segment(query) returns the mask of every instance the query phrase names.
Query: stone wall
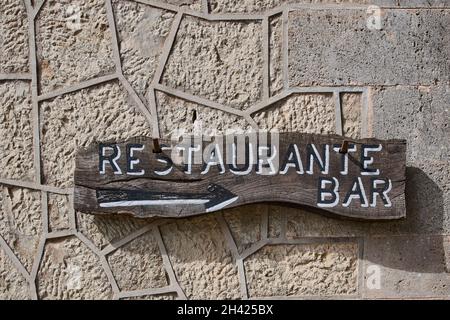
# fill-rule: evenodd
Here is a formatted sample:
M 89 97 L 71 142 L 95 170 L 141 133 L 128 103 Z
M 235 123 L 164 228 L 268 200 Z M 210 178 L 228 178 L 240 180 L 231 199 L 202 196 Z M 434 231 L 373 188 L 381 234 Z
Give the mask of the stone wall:
M 117 0 L 0 0 L 0 299 L 240 299 L 264 297 L 307 298 L 450 298 L 450 0 L 437 0 Z M 73 178 L 75 150 L 97 141 L 138 136 L 166 136 L 177 127 L 193 131 L 199 128 L 223 131 L 230 128 L 272 129 L 326 134 L 335 133 L 350 137 L 407 138 L 407 219 L 393 222 L 366 222 L 342 220 L 283 206 L 260 204 L 182 220 L 142 220 L 119 216 L 99 217 L 73 211 Z M 380 9 L 367 11 L 368 4 L 380 5 Z

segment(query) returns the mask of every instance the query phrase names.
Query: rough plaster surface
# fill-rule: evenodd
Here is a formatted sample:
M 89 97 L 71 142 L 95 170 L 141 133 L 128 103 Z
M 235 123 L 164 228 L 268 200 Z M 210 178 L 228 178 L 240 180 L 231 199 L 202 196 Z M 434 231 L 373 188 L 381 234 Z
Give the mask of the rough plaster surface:
M 14 179 L 33 180 L 34 175 L 33 164 L 33 140 L 31 107 L 30 88 L 28 83 L 20 81 L 6 81 L 0 83 L 0 166 L 2 169 L 0 172 L 0 177 L 5 178 Z
M 249 285 L 249 296 L 254 297 L 277 296 L 315 296 L 354 295 L 357 291 L 357 275 L 358 245 L 352 244 L 329 244 L 307 245 L 288 245 L 266 246 L 245 261 L 246 275 Z
M 194 218 L 178 220 L 161 228 L 164 243 L 167 248 L 169 257 L 173 266 L 177 278 L 187 297 L 193 299 L 236 299 L 240 297 L 237 269 L 230 251 L 227 246 L 225 239 L 217 222 L 212 215 Z
M 62 230 L 70 228 L 70 220 L 69 222 L 71 211 L 71 205 L 69 202 L 69 197 L 66 195 L 52 194 L 48 194 L 48 207 L 49 227 L 50 231 L 55 231 Z
M 365 10 L 303 10 L 290 12 L 289 40 L 289 81 L 291 86 L 324 84 L 335 85 L 375 85 L 379 84 L 400 85 L 418 85 L 433 84 L 439 81 L 449 81 L 450 67 L 448 56 L 450 49 L 450 12 L 446 10 L 386 10 L 382 16 L 382 30 L 369 30 L 366 25 L 367 16 Z
M 295 94 L 261 111 L 254 114 L 253 117 L 261 129 L 271 130 L 276 129 L 280 132 L 302 132 L 322 134 L 328 134 L 335 133 L 335 107 L 331 93 L 327 95 L 322 94 Z
M 120 43 L 120 52 L 122 60 L 122 67 L 125 76 L 144 99 L 148 89 L 156 70 L 165 40 L 170 30 L 174 17 L 174 13 L 141 4 L 131 1 L 114 1 L 114 11 L 117 23 L 118 35 Z
M 205 134 L 224 133 L 228 130 L 237 129 L 242 129 L 246 130 L 250 128 L 246 120 L 241 117 L 224 113 L 223 111 L 212 109 L 165 94 L 161 92 L 157 92 L 156 97 L 158 105 L 158 114 L 160 127 L 160 131 L 163 136 L 169 137 L 176 130 L 182 130 L 187 133 L 200 133 Z
M 211 22 L 191 17 L 185 17 L 182 21 L 171 53 L 163 75 L 163 83 L 170 87 L 181 90 L 239 109 L 245 109 L 260 99 L 262 84 L 262 52 L 261 37 L 262 33 L 261 24 L 256 22 Z
M 113 296 L 105 273 L 101 266 L 97 257 L 79 240 L 75 238 L 62 238 L 64 239 L 53 240 L 46 243 L 44 254 L 38 273 L 38 290 L 40 299 L 81 299 L 85 300 L 98 299 L 109 299 Z
M 38 59 L 40 63 L 40 84 L 42 93 L 91 79 L 97 76 L 111 73 L 115 70 L 112 58 L 111 35 L 109 31 L 104 0 L 47 0 L 40 12 L 37 22 L 37 32 Z
M 143 235 L 117 250 L 108 257 L 108 261 L 111 267 L 120 288 L 129 291 L 142 289 L 163 287 L 169 284 L 166 276 L 160 251 L 154 236 L 150 232 Z
M 0 247 L 0 300 L 27 300 L 29 297 L 28 288 L 28 284 L 26 280 L 16 269 L 13 265 L 9 258 Z
M 27 270 L 31 270 L 39 241 L 39 237 L 42 232 L 40 192 L 16 187 L 11 188 L 0 186 L 0 234 L 7 243 Z
M 20 0 L 2 0 L 0 14 L 0 73 L 23 73 L 29 71 L 28 60 L 29 62 L 28 33 L 28 23 L 24 1 Z
M 75 167 L 75 154 L 78 148 L 86 148 L 95 141 L 122 140 L 135 136 L 149 136 L 151 132 L 149 125 L 144 118 L 132 104 L 122 86 L 114 82 L 58 97 L 41 105 L 42 119 L 42 149 L 43 169 L 46 183 L 61 187 L 73 187 L 73 175 Z

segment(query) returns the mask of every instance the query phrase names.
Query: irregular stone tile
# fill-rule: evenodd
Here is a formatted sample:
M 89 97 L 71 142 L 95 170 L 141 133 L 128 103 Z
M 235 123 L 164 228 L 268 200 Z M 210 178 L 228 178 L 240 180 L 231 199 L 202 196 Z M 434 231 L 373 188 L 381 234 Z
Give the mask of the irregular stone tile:
M 335 106 L 331 94 L 294 94 L 252 115 L 253 118 L 257 123 L 260 129 L 271 130 L 276 129 L 280 132 L 299 132 L 323 134 L 330 134 L 335 133 Z
M 55 231 L 62 230 L 70 228 L 70 223 L 69 219 L 70 219 L 71 210 L 69 201 L 69 197 L 67 195 L 53 194 L 49 193 L 48 196 L 48 206 L 49 228 L 50 231 Z
M 9 257 L 8 257 L 0 246 L 0 300 L 29 300 L 29 292 L 28 294 L 29 285 L 27 281 L 23 275 L 19 273 L 13 265 Z
M 255 243 L 261 240 L 262 226 L 261 227 L 263 214 L 268 212 L 268 205 L 262 204 L 257 204 L 255 205 L 248 205 L 234 208 L 223 211 L 223 215 L 229 227 L 239 252 L 241 253 Z
M 450 274 L 447 269 L 443 244 L 445 237 L 439 236 L 403 236 L 399 237 L 370 237 L 365 240 L 364 258 L 365 262 L 363 293 L 364 298 L 422 298 L 439 297 L 446 298 L 450 297 Z M 379 275 L 379 287 L 374 286 L 376 275 Z
M 450 237 L 448 236 L 443 238 L 443 249 L 445 258 L 445 262 L 446 272 L 449 273 L 450 273 Z
M 320 85 L 389 85 L 423 85 L 450 81 L 450 64 L 447 54 L 450 50 L 450 12 L 437 10 L 407 10 L 385 9 L 381 17 L 382 30 L 372 30 L 367 27 L 367 14 L 365 9 L 339 10 L 305 10 L 290 11 L 289 40 L 289 81 L 291 86 Z
M 332 244 L 288 245 L 265 246 L 244 261 L 248 290 L 250 297 L 305 296 L 348 296 L 357 294 L 357 281 L 358 247 L 356 243 L 338 243 Z
M 267 1 L 255 0 L 219 0 L 210 0 L 210 7 L 212 13 L 229 13 L 233 12 L 236 13 L 255 13 L 265 11 L 265 10 L 274 8 L 288 1 L 285 0 L 271 0 Z
M 189 16 L 186 16 L 182 21 L 171 53 L 163 74 L 163 83 L 168 86 L 239 109 L 244 109 L 250 106 L 260 99 L 262 87 L 262 49 L 261 38 L 262 34 L 261 23 L 257 22 L 219 22 L 207 21 Z
M 296 239 L 306 237 L 345 237 L 360 236 L 365 234 L 365 232 L 370 233 L 373 223 L 367 222 L 357 222 L 349 220 L 345 220 L 335 217 L 329 217 L 297 208 L 281 207 L 277 207 L 277 211 L 281 211 L 285 215 L 287 220 L 286 237 L 289 239 Z M 388 232 L 384 230 L 380 232 Z M 389 225 L 385 224 L 386 228 Z
M 412 87 L 378 88 L 372 91 L 372 96 L 374 112 L 374 135 L 383 139 L 398 138 L 407 140 L 407 166 L 422 170 L 435 181 L 438 187 L 445 193 L 448 189 L 448 177 L 445 173 L 445 167 L 450 156 L 450 142 L 448 138 L 450 134 L 450 110 L 447 105 L 450 98 L 450 86 L 438 86 L 434 87 Z
M 47 242 L 37 277 L 38 293 L 40 299 L 44 299 L 73 300 L 77 299 L 90 300 L 103 300 L 112 298 L 112 291 L 107 277 L 98 258 L 77 238 L 72 237 L 62 239 L 52 240 Z
M 282 47 L 283 49 L 282 40 L 282 22 L 281 15 L 277 15 L 270 18 L 269 21 L 269 60 L 270 86 L 270 95 L 272 96 L 278 94 L 283 88 L 283 75 L 282 70 L 283 66 L 282 61 L 283 54 Z
M 261 13 L 268 10 L 276 8 L 284 4 L 340 4 L 353 3 L 362 4 L 385 5 L 396 6 L 398 1 L 394 0 L 209 0 L 210 6 L 213 13 Z
M 32 117 L 32 111 L 30 95 L 30 88 L 28 82 L 18 81 L 6 81 L 0 83 L 0 134 L 1 138 L 0 143 L 0 177 L 5 178 L 14 179 L 33 180 L 34 176 L 33 159 L 33 140 Z
M 92 143 L 100 141 L 114 140 L 118 141 L 137 136 L 151 136 L 151 129 L 145 118 L 129 99 L 123 87 L 116 82 L 111 82 L 106 84 L 57 97 L 50 101 L 46 101 L 41 104 L 41 115 L 42 131 L 41 150 L 45 183 L 60 187 L 73 187 L 73 175 L 75 167 L 75 155 L 78 148 L 86 148 Z
M 147 295 L 135 297 L 123 298 L 119 300 L 176 300 L 177 298 L 177 294 L 173 293 L 174 294 L 155 295 Z
M 361 138 L 361 133 L 362 121 L 361 117 L 362 111 L 362 93 L 342 93 L 340 99 L 341 97 L 342 123 L 342 128 L 344 136 L 352 138 L 357 139 Z
M 120 45 L 120 52 L 122 60 L 122 67 L 124 75 L 142 98 L 145 99 L 146 94 L 158 66 L 160 57 L 164 43 L 172 25 L 174 13 L 152 7 L 135 2 L 129 1 L 121 1 L 115 0 L 113 3 Z
M 212 215 L 178 220 L 161 227 L 162 236 L 177 278 L 188 299 L 236 299 L 240 297 L 237 269 L 231 253 L 226 241 L 216 220 Z
M 136 290 L 163 287 L 169 285 L 166 275 L 160 251 L 158 245 L 151 232 L 148 232 L 118 249 L 107 258 L 118 285 L 121 290 L 131 291 Z
M 404 7 L 448 7 L 450 3 L 449 2 L 448 0 L 399 0 L 399 6 Z
M 165 94 L 161 92 L 157 92 L 158 112 L 159 125 L 161 134 L 167 137 L 176 130 L 183 130 L 187 133 L 215 134 L 222 134 L 229 130 L 235 129 L 250 130 L 250 126 L 244 118 L 227 113 L 190 102 Z
M 361 237 L 367 235 L 390 234 L 399 234 L 407 232 L 407 225 L 411 226 L 413 222 L 409 221 L 414 217 L 407 216 L 406 220 L 398 221 L 373 222 L 367 221 L 355 221 L 343 218 L 323 215 L 298 208 L 276 206 L 274 209 L 275 212 L 285 215 L 287 220 L 286 235 L 287 239 L 296 239 L 308 237 Z M 411 233 L 417 230 L 409 226 Z
M 150 220 L 132 218 L 127 216 L 119 215 L 93 215 L 77 212 L 77 226 L 79 231 L 92 241 L 95 246 L 100 249 L 104 248 L 108 244 L 116 242 L 126 236 L 150 223 Z
M 163 0 L 163 2 L 178 6 L 181 8 L 185 8 L 197 11 L 201 11 L 202 9 L 202 0 Z
M 37 31 L 36 39 L 38 51 L 37 55 L 40 66 L 39 71 L 40 87 L 43 93 L 91 79 L 96 77 L 114 72 L 114 65 L 112 57 L 112 44 L 106 13 L 106 8 L 103 0 L 47 0 L 40 11 L 36 21 Z
M 395 87 L 389 88 L 385 87 L 372 90 L 372 95 L 374 114 L 373 132 L 376 137 L 384 139 L 395 138 L 406 139 L 408 147 L 406 160 L 409 172 L 407 179 L 407 207 L 408 213 L 421 217 L 414 225 L 423 232 L 441 233 L 450 231 L 450 179 L 448 172 L 450 153 L 450 115 L 448 104 L 450 97 L 450 85 L 428 87 Z
M 0 73 L 24 73 L 29 72 L 29 62 L 28 58 L 29 54 L 28 23 L 26 9 L 23 0 L 2 0 L 0 11 Z
M 0 233 L 21 262 L 28 271 L 31 271 L 40 237 L 42 230 L 40 192 L 22 188 L 0 186 Z
M 448 234 L 450 231 L 450 176 L 447 171 L 450 165 L 450 161 L 432 161 L 428 160 L 417 164 L 411 168 L 407 168 L 406 189 L 407 200 L 406 198 L 407 219 L 410 218 L 409 223 L 402 226 L 403 234 L 417 234 Z

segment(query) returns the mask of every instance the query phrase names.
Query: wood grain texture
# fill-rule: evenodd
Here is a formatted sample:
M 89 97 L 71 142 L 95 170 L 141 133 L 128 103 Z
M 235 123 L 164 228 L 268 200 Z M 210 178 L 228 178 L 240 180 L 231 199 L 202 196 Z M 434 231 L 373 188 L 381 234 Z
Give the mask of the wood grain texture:
M 267 202 L 274 202 L 300 206 L 324 213 L 358 219 L 383 220 L 405 218 L 405 180 L 406 142 L 402 140 L 381 140 L 373 139 L 349 140 L 348 173 L 342 174 L 344 156 L 332 148 L 342 145 L 344 138 L 340 136 L 296 133 L 280 133 L 277 148 L 279 159 L 279 167 L 275 175 L 262 175 L 257 173 L 258 164 L 253 165 L 251 172 L 245 175 L 235 175 L 226 162 L 227 156 L 224 137 L 223 157 L 226 169 L 221 173 L 221 167 L 214 164 L 206 174 L 201 173 L 205 168 L 204 164 L 193 164 L 190 175 L 186 173 L 186 167 L 182 164 L 174 164 L 170 173 L 166 175 L 158 175 L 154 171 L 162 171 L 168 167 L 161 159 L 171 158 L 171 151 L 164 148 L 163 153 L 159 154 L 152 151 L 153 143 L 151 138 L 139 137 L 123 142 L 108 142 L 121 150 L 121 156 L 116 160 L 122 174 L 114 174 L 113 167 L 106 163 L 104 175 L 99 173 L 99 144 L 94 144 L 87 149 L 78 151 L 76 160 L 74 205 L 76 210 L 86 213 L 97 214 L 127 214 L 142 218 L 158 216 L 172 218 L 191 216 L 252 203 Z M 139 176 L 127 174 L 127 146 L 144 145 L 143 150 L 134 152 L 133 157 L 140 161 L 134 165 L 134 170 L 144 170 L 144 174 Z M 329 145 L 329 167 L 325 173 L 319 162 L 311 159 L 313 174 L 308 173 L 309 166 L 308 161 L 313 151 L 311 145 L 314 145 L 325 163 L 325 147 Z M 379 175 L 366 175 L 361 173 L 364 169 L 361 154 L 365 147 L 381 145 L 381 151 L 367 151 L 368 163 L 366 167 L 379 170 Z M 292 157 L 293 143 L 297 146 L 300 158 L 299 162 L 303 168 L 300 174 L 298 168 L 291 166 L 285 174 L 280 174 L 287 159 L 292 163 L 296 160 Z M 334 206 L 323 207 L 318 205 L 322 201 L 333 200 L 331 181 L 337 181 L 336 195 L 338 200 Z M 169 140 L 160 139 L 161 146 L 175 147 Z M 375 191 L 375 201 L 372 201 L 372 186 L 379 187 Z M 321 177 L 329 182 L 322 186 L 320 182 Z M 365 196 L 357 197 L 360 188 Z M 203 147 L 207 146 L 209 142 L 203 141 Z M 384 190 L 379 184 L 384 181 Z M 325 196 L 322 200 L 320 189 Z M 246 164 L 238 166 L 244 169 Z M 383 198 L 383 189 L 387 197 Z M 369 163 L 372 156 L 374 163 Z M 376 178 L 378 185 L 373 184 Z M 348 203 L 344 205 L 346 198 Z

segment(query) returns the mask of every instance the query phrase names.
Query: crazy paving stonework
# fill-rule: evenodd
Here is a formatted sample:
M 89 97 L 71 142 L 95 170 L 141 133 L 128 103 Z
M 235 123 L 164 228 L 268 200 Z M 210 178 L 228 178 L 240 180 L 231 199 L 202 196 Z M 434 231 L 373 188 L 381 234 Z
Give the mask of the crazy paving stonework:
M 93 0 L 0 0 L 0 299 L 243 299 L 263 297 L 294 298 L 450 298 L 450 157 L 449 1 L 341 0 Z M 350 139 L 367 137 L 407 139 L 407 219 L 393 222 L 364 222 L 334 219 L 302 209 L 262 203 L 183 220 L 137 219 L 125 216 L 94 216 L 73 210 L 73 179 L 75 152 L 96 141 L 121 140 L 136 136 L 167 137 L 176 129 L 197 133 L 257 129 L 345 135 Z M 368 4 L 380 5 L 381 28 L 368 29 Z M 380 271 L 380 287 L 369 286 L 373 268 Z
M 245 264 L 247 272 L 247 278 L 249 285 L 249 296 L 254 297 L 277 296 L 292 296 L 305 295 L 316 296 L 351 295 L 357 293 L 357 272 L 358 250 L 356 244 L 333 244 L 331 245 L 289 245 L 267 246 L 248 258 Z

